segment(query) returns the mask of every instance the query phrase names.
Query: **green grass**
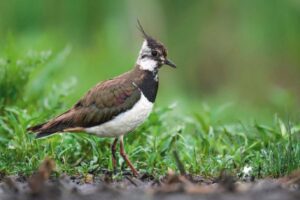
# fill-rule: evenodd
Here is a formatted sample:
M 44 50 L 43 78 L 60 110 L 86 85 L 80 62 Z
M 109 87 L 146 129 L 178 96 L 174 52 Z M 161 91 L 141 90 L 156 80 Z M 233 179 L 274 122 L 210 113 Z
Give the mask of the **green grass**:
M 179 157 L 188 173 L 209 176 L 215 176 L 225 169 L 234 174 L 239 174 L 244 166 L 251 166 L 254 171 L 254 175 L 262 177 L 269 176 L 276 177 L 283 176 L 300 167 L 300 122 L 282 119 L 275 114 L 272 124 L 254 121 L 236 121 L 222 122 L 218 120 L 220 112 L 224 111 L 227 104 L 211 107 L 204 103 L 200 110 L 188 114 L 184 113 L 175 105 L 168 107 L 157 107 L 146 122 L 136 130 L 125 137 L 125 143 L 126 151 L 136 167 L 142 172 L 147 172 L 158 176 L 166 174 L 168 169 L 178 171 L 172 151 L 177 151 Z M 36 140 L 34 135 L 27 132 L 25 128 L 44 121 L 66 109 L 64 102 L 64 96 L 68 94 L 74 82 L 70 80 L 58 85 L 54 85 L 45 92 L 42 88 L 46 88 L 44 78 L 50 76 L 52 71 L 59 70 L 56 66 L 60 66 L 70 50 L 66 49 L 59 53 L 54 54 L 49 51 L 41 52 L 32 52 L 24 56 L 11 49 L 1 60 L 0 65 L 1 74 L 0 83 L 1 88 L 0 105 L 0 173 L 29 175 L 36 170 L 45 157 L 50 157 L 54 159 L 57 165 L 57 172 L 71 174 L 101 173 L 102 169 L 112 169 L 110 149 L 111 139 L 100 138 L 84 134 L 59 134 L 43 139 Z M 122 169 L 127 168 L 123 161 L 120 157 L 118 162 Z

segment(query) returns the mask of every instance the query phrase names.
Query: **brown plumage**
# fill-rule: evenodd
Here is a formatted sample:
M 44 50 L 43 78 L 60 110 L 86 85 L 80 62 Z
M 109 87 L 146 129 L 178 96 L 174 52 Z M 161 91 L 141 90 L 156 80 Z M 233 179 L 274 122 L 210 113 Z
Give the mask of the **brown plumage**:
M 37 137 L 42 137 L 58 132 L 63 132 L 67 131 L 72 132 L 81 131 L 86 128 L 98 125 L 108 121 L 119 114 L 133 107 L 140 97 L 141 93 L 139 88 L 142 84 L 148 73 L 142 70 L 141 71 L 138 66 L 132 70 L 113 79 L 102 82 L 98 84 L 87 92 L 87 94 L 82 98 L 70 109 L 64 113 L 44 123 L 28 128 L 29 131 L 36 132 L 38 133 Z

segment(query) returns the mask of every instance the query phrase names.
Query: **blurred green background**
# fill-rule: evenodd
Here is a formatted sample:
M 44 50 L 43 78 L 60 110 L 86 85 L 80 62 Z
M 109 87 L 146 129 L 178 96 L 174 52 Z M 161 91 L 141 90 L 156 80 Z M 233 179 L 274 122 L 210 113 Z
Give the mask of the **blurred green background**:
M 193 0 L 189 1 L 175 0 L 138 0 L 116 1 L 93 0 L 89 1 L 77 0 L 45 0 L 41 1 L 29 0 L 0 1 L 0 55 L 5 55 L 9 46 L 13 43 L 19 53 L 24 54 L 32 51 L 61 52 L 64 61 L 53 62 L 51 67 L 38 69 L 32 74 L 30 85 L 31 90 L 36 90 L 35 94 L 50 92 L 51 87 L 55 84 L 77 80 L 72 92 L 64 99 L 70 106 L 78 100 L 87 90 L 98 82 L 115 76 L 128 70 L 134 65 L 140 47 L 142 43 L 142 37 L 136 27 L 137 17 L 141 21 L 146 31 L 164 43 L 169 51 L 169 58 L 177 64 L 178 68 L 174 70 L 165 66 L 160 73 L 160 88 L 157 105 L 164 106 L 177 102 L 178 109 L 188 113 L 195 112 L 204 106 L 221 108 L 219 120 L 236 120 L 252 118 L 258 120 L 272 120 L 272 114 L 279 113 L 284 118 L 299 118 L 300 80 L 300 0 L 253 0 L 249 1 L 227 0 Z

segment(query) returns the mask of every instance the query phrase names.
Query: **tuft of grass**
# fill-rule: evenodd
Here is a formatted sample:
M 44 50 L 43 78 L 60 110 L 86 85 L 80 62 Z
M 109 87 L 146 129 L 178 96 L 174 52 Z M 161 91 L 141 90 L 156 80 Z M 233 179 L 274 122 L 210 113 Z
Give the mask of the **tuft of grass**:
M 221 123 L 217 121 L 219 111 L 224 109 L 224 105 L 217 108 L 211 108 L 205 103 L 200 111 L 190 114 L 185 114 L 178 112 L 175 106 L 156 108 L 147 121 L 136 130 L 125 137 L 125 147 L 128 154 L 134 164 L 140 171 L 149 173 L 158 176 L 163 175 L 170 169 L 177 171 L 176 161 L 173 155 L 175 149 L 186 171 L 191 174 L 199 174 L 207 176 L 217 176 L 223 169 L 238 174 L 244 166 L 251 166 L 254 171 L 254 175 L 258 177 L 271 176 L 276 177 L 285 175 L 300 167 L 300 122 L 286 121 L 275 115 L 273 125 L 256 122 L 241 122 Z M 8 57 L 0 59 L 0 70 L 6 74 L 0 78 L 1 91 L 0 142 L 0 172 L 7 174 L 19 174 L 28 175 L 35 171 L 46 156 L 54 159 L 57 165 L 57 173 L 63 173 L 74 174 L 101 173 L 103 169 L 112 169 L 111 163 L 110 144 L 112 140 L 84 134 L 59 134 L 43 139 L 37 140 L 25 130 L 29 126 L 46 120 L 62 111 L 65 107 L 63 103 L 64 97 L 72 86 L 73 82 L 64 83 L 52 87 L 48 92 L 40 93 L 40 89 L 33 88 L 42 88 L 43 81 L 38 81 L 38 87 L 34 84 L 29 84 L 32 73 L 39 68 L 45 78 L 49 72 L 52 65 L 59 65 L 67 54 L 65 49 L 62 52 L 54 55 L 49 52 L 32 53 L 27 56 L 11 56 L 8 63 Z M 119 155 L 118 162 L 122 169 L 128 168 Z M 36 98 L 33 91 L 37 91 L 40 95 Z M 16 73 L 21 76 L 14 76 Z
M 236 174 L 240 173 L 242 168 L 247 165 L 252 167 L 256 176 L 271 176 L 276 177 L 285 175 L 300 167 L 300 145 L 299 124 L 294 124 L 291 122 L 285 123 L 277 116 L 274 117 L 274 122 L 272 126 L 263 125 L 256 122 L 248 123 L 216 124 L 212 118 L 215 114 L 211 111 L 207 111 L 206 107 L 201 112 L 197 113 L 192 117 L 180 114 L 174 115 L 172 109 L 159 109 L 151 115 L 149 120 L 133 134 L 128 136 L 127 142 L 132 144 L 127 146 L 128 150 L 136 160 L 140 160 L 138 163 L 139 167 L 150 173 L 164 174 L 168 168 L 177 170 L 176 162 L 172 155 L 173 150 L 177 151 L 187 171 L 192 174 L 198 174 L 210 176 L 216 176 L 224 169 Z

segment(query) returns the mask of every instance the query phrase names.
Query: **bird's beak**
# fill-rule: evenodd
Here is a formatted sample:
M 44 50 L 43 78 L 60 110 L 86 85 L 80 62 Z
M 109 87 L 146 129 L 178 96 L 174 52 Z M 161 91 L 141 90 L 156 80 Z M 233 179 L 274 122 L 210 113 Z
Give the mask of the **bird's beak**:
M 176 65 L 171 61 L 167 59 L 166 59 L 164 63 L 166 65 L 170 66 L 174 68 L 176 68 Z

